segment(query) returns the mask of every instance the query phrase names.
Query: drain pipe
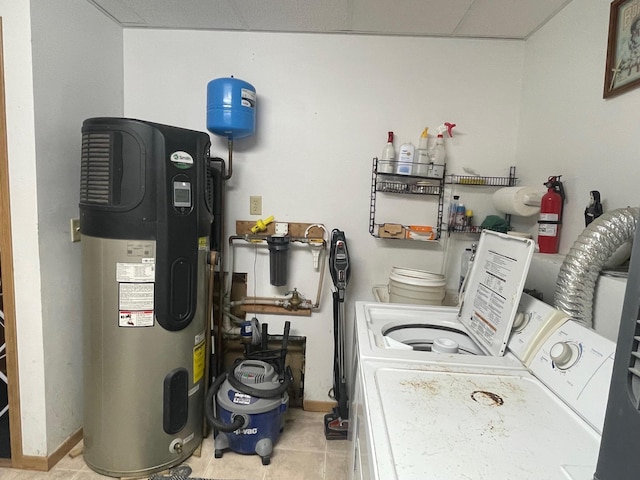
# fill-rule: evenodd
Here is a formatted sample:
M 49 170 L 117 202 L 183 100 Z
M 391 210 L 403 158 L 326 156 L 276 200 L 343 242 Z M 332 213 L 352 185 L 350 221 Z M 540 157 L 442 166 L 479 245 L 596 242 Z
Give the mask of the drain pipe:
M 628 242 L 633 242 L 640 208 L 626 207 L 607 212 L 596 219 L 586 227 L 574 243 L 561 266 L 556 284 L 554 299 L 554 307 L 564 312 L 578 322 L 593 329 L 593 304 L 596 282 L 603 267 L 619 248 Z

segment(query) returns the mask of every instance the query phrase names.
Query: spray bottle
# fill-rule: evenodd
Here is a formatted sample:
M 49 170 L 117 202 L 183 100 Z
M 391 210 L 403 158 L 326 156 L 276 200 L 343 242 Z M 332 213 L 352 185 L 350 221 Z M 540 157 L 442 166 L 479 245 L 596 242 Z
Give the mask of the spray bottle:
M 452 129 L 457 125 L 447 122 L 446 122 L 438 127 L 438 133 L 435 144 L 430 151 L 430 159 L 431 163 L 430 167 L 431 171 L 429 177 L 442 178 L 444 177 L 446 156 L 443 133 L 447 131 L 450 138 L 452 138 Z
M 429 164 L 430 162 L 428 148 L 428 128 L 425 128 L 422 133 L 419 141 L 417 150 L 416 161 L 413 166 L 413 175 L 425 177 L 429 175 Z

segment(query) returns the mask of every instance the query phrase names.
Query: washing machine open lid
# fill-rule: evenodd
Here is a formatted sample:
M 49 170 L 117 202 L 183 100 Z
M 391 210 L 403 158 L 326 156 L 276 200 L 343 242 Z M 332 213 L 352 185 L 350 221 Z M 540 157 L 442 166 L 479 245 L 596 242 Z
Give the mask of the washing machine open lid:
M 487 355 L 502 356 L 505 352 L 534 250 L 534 240 L 527 239 L 485 230 L 481 234 L 474 260 L 462 291 L 458 317 L 459 321 L 467 327 L 469 333 Z

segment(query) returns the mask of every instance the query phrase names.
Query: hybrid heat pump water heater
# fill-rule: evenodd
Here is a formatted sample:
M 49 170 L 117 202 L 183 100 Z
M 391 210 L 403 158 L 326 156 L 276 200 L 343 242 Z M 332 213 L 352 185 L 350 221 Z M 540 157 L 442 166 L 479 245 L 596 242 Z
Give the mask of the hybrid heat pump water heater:
M 188 457 L 201 443 L 203 431 L 203 406 L 205 391 L 205 335 L 207 302 L 209 239 L 212 220 L 214 183 L 208 166 L 209 136 L 205 133 L 130 119 L 112 118 L 93 118 L 83 122 L 80 205 L 85 363 L 84 384 L 84 454 L 86 463 L 96 472 L 116 477 L 146 475 L 176 465 Z

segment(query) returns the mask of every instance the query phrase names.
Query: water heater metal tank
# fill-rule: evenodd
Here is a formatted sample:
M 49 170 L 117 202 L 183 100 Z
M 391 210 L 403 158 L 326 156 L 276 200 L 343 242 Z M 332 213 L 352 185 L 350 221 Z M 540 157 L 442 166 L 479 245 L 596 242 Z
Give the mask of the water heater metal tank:
M 255 131 L 256 90 L 250 83 L 231 77 L 229 78 L 220 78 L 210 81 L 207 86 L 207 129 L 216 135 L 227 137 L 231 139 L 237 139 L 252 135 Z
M 110 476 L 145 476 L 182 462 L 200 445 L 203 432 L 203 401 L 205 392 L 206 330 L 209 243 L 213 206 L 213 184 L 207 163 L 210 140 L 206 133 L 130 119 L 112 118 L 93 118 L 83 122 L 80 202 L 84 335 L 84 454 L 86 463 L 95 471 Z

